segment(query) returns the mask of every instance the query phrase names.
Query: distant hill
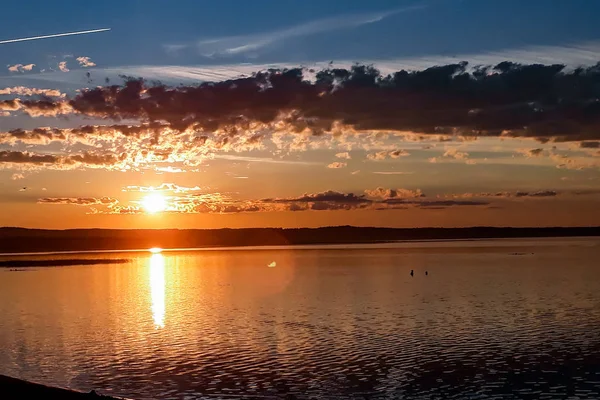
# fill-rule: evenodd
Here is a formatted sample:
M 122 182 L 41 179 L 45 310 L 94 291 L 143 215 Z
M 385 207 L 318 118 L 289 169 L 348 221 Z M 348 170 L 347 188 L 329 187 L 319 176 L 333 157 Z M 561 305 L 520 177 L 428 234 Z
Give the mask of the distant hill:
M 8 227 L 0 228 L 0 253 L 25 252 L 63 251 L 113 250 L 143 249 L 152 247 L 175 248 L 248 246 L 371 243 L 398 241 L 500 238 L 600 236 L 600 227 L 509 228 L 505 227 L 431 228 L 386 228 L 339 226 L 334 227 L 286 229 L 280 228 L 204 229 L 180 230 L 176 229 L 156 230 L 147 229 L 133 230 L 93 229 L 52 230 L 16 228 Z

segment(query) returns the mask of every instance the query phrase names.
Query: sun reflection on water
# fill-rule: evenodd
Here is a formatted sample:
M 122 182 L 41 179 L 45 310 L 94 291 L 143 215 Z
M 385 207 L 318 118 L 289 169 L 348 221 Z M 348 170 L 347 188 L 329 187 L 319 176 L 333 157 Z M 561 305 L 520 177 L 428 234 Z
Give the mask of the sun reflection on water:
M 164 328 L 165 308 L 165 260 L 163 255 L 159 253 L 155 253 L 150 258 L 150 280 L 151 302 L 152 302 L 151 309 L 155 325 L 159 328 Z

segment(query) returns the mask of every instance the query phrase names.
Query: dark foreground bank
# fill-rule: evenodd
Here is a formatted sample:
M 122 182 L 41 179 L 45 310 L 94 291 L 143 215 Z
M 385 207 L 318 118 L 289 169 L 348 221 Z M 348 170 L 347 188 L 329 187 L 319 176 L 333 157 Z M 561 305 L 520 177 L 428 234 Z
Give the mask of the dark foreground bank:
M 384 228 L 339 226 L 333 227 L 289 229 L 275 228 L 209 229 L 194 229 L 186 230 L 172 229 L 156 230 L 146 229 L 136 230 L 92 229 L 50 230 L 15 228 L 0 228 L 0 253 L 111 250 L 127 250 L 160 247 L 165 249 L 172 248 L 224 247 L 243 246 L 294 245 L 335 244 L 359 244 L 397 241 L 430 240 L 483 239 L 544 237 L 600 236 L 600 227 L 515 228 L 491 227 L 447 228 Z
M 86 259 L 76 258 L 74 259 L 55 259 L 33 260 L 12 260 L 0 261 L 0 268 L 14 268 L 37 267 L 53 267 L 62 266 L 85 265 L 117 264 L 127 263 L 129 259 Z
M 105 396 L 94 392 L 86 393 L 76 391 L 68 389 L 58 388 L 33 383 L 18 379 L 0 375 L 0 399 L 5 400 L 19 400 L 23 399 L 50 400 L 92 400 L 96 399 L 103 400 L 120 399 L 115 397 Z

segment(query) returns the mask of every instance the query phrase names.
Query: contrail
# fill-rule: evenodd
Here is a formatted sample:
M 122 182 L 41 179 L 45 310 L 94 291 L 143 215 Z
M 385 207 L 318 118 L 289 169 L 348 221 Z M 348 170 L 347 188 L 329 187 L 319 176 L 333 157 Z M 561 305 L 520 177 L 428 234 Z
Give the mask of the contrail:
M 0 41 L 0 44 L 5 44 L 17 42 L 36 40 L 43 39 L 59 37 L 86 34 L 102 32 L 111 30 L 111 28 L 103 28 L 99 29 L 83 31 L 63 33 L 47 35 L 15 39 Z

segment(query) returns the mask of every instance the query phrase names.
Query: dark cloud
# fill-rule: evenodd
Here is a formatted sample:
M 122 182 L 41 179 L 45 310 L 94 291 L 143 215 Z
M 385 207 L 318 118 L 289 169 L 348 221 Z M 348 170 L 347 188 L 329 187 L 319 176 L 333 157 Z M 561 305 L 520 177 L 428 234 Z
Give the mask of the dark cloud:
M 580 143 L 580 147 L 583 148 L 588 148 L 595 149 L 600 148 L 600 142 L 598 141 L 585 141 Z
M 531 157 L 541 156 L 543 153 L 544 149 L 540 148 L 534 148 L 536 149 L 531 149 L 527 151 L 527 155 Z
M 6 132 L 0 132 L 0 143 L 18 141 L 31 144 L 42 144 L 54 141 L 61 141 L 66 140 L 68 135 L 65 130 L 50 128 L 35 128 L 37 129 L 29 130 L 17 129 Z
M 315 81 L 309 81 L 301 68 L 262 71 L 250 77 L 191 86 L 170 87 L 158 84 L 150 85 L 140 79 L 129 79 L 125 84 L 86 89 L 70 100 L 33 100 L 2 104 L 2 109 L 14 110 L 15 106 L 31 115 L 54 115 L 74 113 L 113 120 L 135 119 L 144 122 L 162 122 L 177 130 L 189 128 L 208 131 L 219 129 L 242 129 L 252 123 L 270 124 L 278 122 L 297 132 L 309 129 L 317 136 L 330 131 L 336 123 L 357 130 L 413 131 L 428 134 L 458 134 L 468 136 L 495 136 L 532 137 L 540 140 L 575 141 L 600 139 L 600 64 L 565 72 L 563 65 L 526 65 L 504 62 L 492 67 L 467 68 L 467 62 L 433 67 L 419 71 L 401 71 L 385 76 L 370 66 L 355 65 L 350 69 L 328 69 L 317 72 Z
M 264 199 L 260 202 L 267 203 L 285 203 L 330 202 L 349 204 L 371 203 L 373 200 L 367 199 L 365 195 L 356 195 L 352 193 L 344 193 L 330 190 L 328 191 L 312 194 L 305 194 L 300 197 Z
M 0 151 L 0 163 L 30 164 L 46 164 L 59 163 L 60 157 L 55 155 L 47 154 L 36 154 L 27 152 L 13 151 Z
M 478 206 L 489 205 L 490 203 L 486 201 L 452 200 L 436 200 L 432 201 L 427 201 L 415 203 L 420 207 L 427 208 L 442 208 L 456 206 Z M 407 202 L 402 202 L 405 204 Z
M 531 197 L 535 198 L 548 197 L 554 197 L 562 193 L 553 190 L 542 190 L 538 191 L 523 191 L 509 192 L 505 191 L 499 192 L 490 192 L 472 193 L 468 193 L 448 195 L 447 197 L 458 198 L 516 198 Z
M 519 191 L 515 193 L 515 197 L 553 197 L 557 195 L 557 192 L 552 190 L 545 190 L 543 191 L 527 192 Z
M 285 205 L 285 209 L 289 211 L 322 210 L 353 210 L 360 209 L 383 210 L 405 209 L 411 207 L 424 208 L 462 206 L 478 206 L 491 204 L 487 201 L 477 200 L 430 200 L 422 199 L 426 196 L 419 190 L 401 189 L 388 189 L 380 187 L 372 190 L 365 190 L 363 195 L 333 191 L 329 191 L 289 198 L 264 199 L 260 203 L 277 203 Z
M 23 151 L 0 151 L 0 164 L 18 164 L 26 166 L 33 166 L 38 165 L 53 166 L 58 168 L 75 166 L 102 167 L 110 167 L 118 164 L 126 158 L 123 154 L 119 156 L 111 154 L 97 154 L 89 152 L 84 152 L 80 154 L 57 155 L 53 154 L 40 154 Z

